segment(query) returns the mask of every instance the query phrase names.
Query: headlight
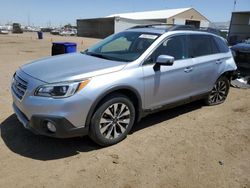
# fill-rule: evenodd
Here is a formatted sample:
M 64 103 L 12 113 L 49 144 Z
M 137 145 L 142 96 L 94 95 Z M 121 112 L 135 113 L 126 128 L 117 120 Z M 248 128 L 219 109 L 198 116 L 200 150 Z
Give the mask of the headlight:
M 69 97 L 73 95 L 82 89 L 88 84 L 89 80 L 83 80 L 85 81 L 73 82 L 69 82 L 53 84 L 44 85 L 37 88 L 35 92 L 35 96 L 51 97 L 56 98 L 62 98 Z

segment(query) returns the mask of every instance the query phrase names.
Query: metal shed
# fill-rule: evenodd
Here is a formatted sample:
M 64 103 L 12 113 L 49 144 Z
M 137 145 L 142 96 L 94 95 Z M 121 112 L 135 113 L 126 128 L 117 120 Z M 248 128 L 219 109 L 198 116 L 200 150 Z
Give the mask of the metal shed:
M 233 45 L 246 39 L 250 38 L 250 11 L 246 11 L 242 12 L 232 12 L 232 14 L 229 31 L 228 38 L 229 44 Z
M 77 35 L 82 37 L 99 38 L 104 38 L 114 33 L 114 18 L 94 18 L 92 19 L 85 19 L 77 20 Z

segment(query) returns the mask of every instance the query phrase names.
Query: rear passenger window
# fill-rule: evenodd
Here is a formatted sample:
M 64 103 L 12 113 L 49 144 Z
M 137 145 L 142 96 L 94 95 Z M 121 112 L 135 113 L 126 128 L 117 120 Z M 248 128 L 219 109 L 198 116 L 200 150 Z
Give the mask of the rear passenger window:
M 222 39 L 218 37 L 214 37 L 215 42 L 218 47 L 219 51 L 219 53 L 225 53 L 229 52 L 229 49 L 225 41 Z
M 189 53 L 190 57 L 197 57 L 214 54 L 219 53 L 219 50 L 213 39 L 213 37 L 208 35 L 191 35 L 190 38 L 190 43 L 191 47 L 189 49 Z

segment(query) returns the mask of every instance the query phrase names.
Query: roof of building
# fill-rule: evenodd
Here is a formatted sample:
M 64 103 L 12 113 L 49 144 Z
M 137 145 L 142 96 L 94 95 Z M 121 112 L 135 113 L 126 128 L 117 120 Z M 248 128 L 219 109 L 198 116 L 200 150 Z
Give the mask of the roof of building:
M 169 18 L 186 11 L 191 9 L 193 8 L 181 8 L 177 9 L 169 9 L 153 11 L 137 12 L 129 13 L 113 14 L 106 17 L 120 17 L 130 19 L 142 20 L 149 19 L 165 19 Z
M 250 11 L 233 11 L 235 12 L 231 12 L 234 14 L 250 14 Z

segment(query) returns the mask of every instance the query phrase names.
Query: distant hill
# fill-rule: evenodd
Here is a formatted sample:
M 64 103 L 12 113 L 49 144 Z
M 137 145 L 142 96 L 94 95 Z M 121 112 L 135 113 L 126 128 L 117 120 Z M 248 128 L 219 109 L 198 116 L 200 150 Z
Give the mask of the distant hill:
M 212 27 L 222 30 L 229 30 L 230 22 L 230 21 L 226 22 L 212 22 L 210 25 L 210 27 Z

